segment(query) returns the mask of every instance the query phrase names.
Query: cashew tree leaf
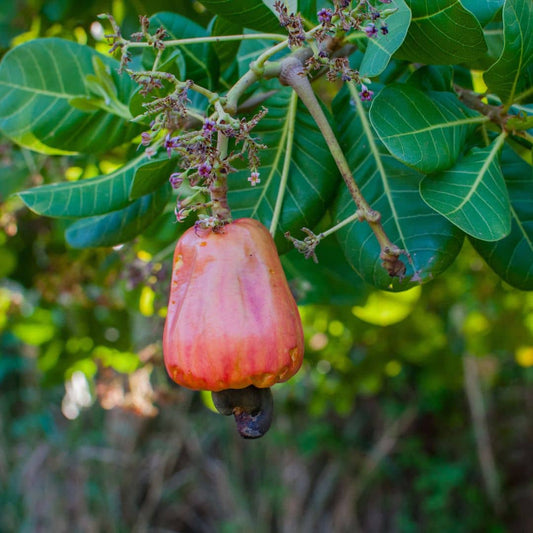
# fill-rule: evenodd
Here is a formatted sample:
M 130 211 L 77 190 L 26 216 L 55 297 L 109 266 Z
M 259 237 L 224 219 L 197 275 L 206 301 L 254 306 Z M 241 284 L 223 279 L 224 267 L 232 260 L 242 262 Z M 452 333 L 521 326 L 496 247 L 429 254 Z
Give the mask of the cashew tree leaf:
M 255 30 L 263 32 L 276 32 L 280 33 L 284 31 L 281 27 L 272 7 L 274 2 L 258 0 L 203 0 L 202 4 L 212 12 L 238 24 L 242 24 L 246 27 Z
M 177 169 L 177 158 L 168 158 L 164 153 L 163 156 L 151 161 L 144 161 L 142 165 L 138 166 L 135 171 L 133 179 L 130 184 L 129 195 L 130 200 L 139 198 L 156 190 L 169 181 L 170 174 Z
M 114 246 L 131 240 L 149 226 L 162 212 L 170 197 L 171 192 L 170 185 L 166 184 L 155 192 L 140 198 L 124 208 L 104 215 L 88 217 L 77 220 L 68 227 L 64 235 L 69 245 L 75 248 L 82 248 L 108 246 Z
M 130 190 L 136 171 L 150 160 L 143 154 L 129 161 L 123 166 L 108 174 L 72 182 L 62 182 L 36 187 L 20 192 L 19 196 L 30 209 L 38 214 L 53 217 L 77 218 L 103 214 L 123 208 L 130 204 Z
M 504 104 L 510 105 L 514 100 L 515 96 L 527 89 L 531 88 L 531 76 L 525 74 L 532 68 L 533 58 L 533 2 L 529 0 L 506 0 L 503 9 L 504 47 L 498 59 L 484 75 L 485 82 L 491 91 L 498 95 Z
M 533 167 L 520 158 L 512 149 L 505 147 L 502 153 L 501 167 L 509 192 L 511 207 L 511 232 L 504 238 L 495 242 L 489 242 L 469 237 L 474 247 L 487 263 L 501 278 L 514 287 L 524 290 L 533 290 Z
M 126 105 L 135 86 L 128 76 L 117 74 L 118 62 L 97 52 L 89 47 L 58 38 L 32 39 L 12 49 L 4 56 L 0 64 L 0 128 L 6 136 L 22 146 L 45 153 L 58 154 L 69 152 L 102 153 L 129 140 L 139 132 L 139 126 L 130 122 L 131 117 Z M 107 101 L 98 90 L 113 91 L 114 101 Z M 84 110 L 80 109 L 82 101 L 88 104 Z M 103 76 L 108 87 L 103 86 Z
M 461 0 L 462 5 L 476 16 L 482 26 L 488 24 L 493 19 L 504 4 L 504 0 Z
M 370 118 L 373 126 L 381 140 L 394 157 L 419 171 L 428 173 L 449 168 L 454 164 L 464 148 L 465 141 L 479 123 L 487 121 L 487 119 L 463 105 L 453 93 L 433 91 L 426 93 L 408 84 L 394 84 L 384 88 L 375 98 L 370 110 Z
M 461 249 L 464 233 L 427 205 L 420 196 L 419 187 L 423 175 L 388 155 L 377 137 L 371 136 L 377 148 L 372 150 L 369 124 L 364 129 L 361 118 L 350 103 L 348 92 L 343 91 L 334 101 L 334 115 L 338 124 L 338 133 L 353 174 L 363 194 L 372 207 L 380 212 L 383 226 L 390 239 L 408 254 L 402 258 L 408 269 L 404 279 L 390 278 L 380 263 L 380 247 L 369 225 L 364 222 L 352 222 L 339 229 L 336 234 L 347 259 L 356 272 L 367 282 L 381 289 L 394 290 L 405 290 L 416 284 L 430 281 L 449 267 Z M 355 213 L 356 206 L 347 189 L 343 188 L 333 208 L 334 222 L 339 223 Z M 364 120 L 369 121 L 365 114 Z
M 392 0 L 389 8 L 397 10 L 394 13 L 386 18 L 386 24 L 389 32 L 385 35 L 380 32 L 376 37 L 368 40 L 368 44 L 359 71 L 362 76 L 374 77 L 380 74 L 387 66 L 392 56 L 402 44 L 407 34 L 411 18 L 411 12 L 404 0 Z
M 314 227 L 322 216 L 324 211 L 331 202 L 339 183 L 339 175 L 335 164 L 314 121 L 303 104 L 296 99 L 290 88 L 284 88 L 265 102 L 269 112 L 252 131 L 267 148 L 258 152 L 261 163 L 259 169 L 261 182 L 253 187 L 248 180 L 251 172 L 247 169 L 242 169 L 228 176 L 229 191 L 228 198 L 234 218 L 245 217 L 257 218 L 268 228 L 272 222 L 277 203 L 280 205 L 279 230 L 275 238 L 280 251 L 287 251 L 292 245 L 282 236 L 286 231 L 297 232 L 302 227 Z M 284 165 L 289 165 L 286 185 L 280 187 Z M 288 149 L 292 154 L 288 161 Z
M 457 0 L 405 0 L 412 13 L 412 18 L 408 33 L 401 47 L 397 53 L 397 57 L 414 62 L 428 64 L 451 64 L 466 63 L 474 61 L 485 54 L 487 50 L 482 28 L 477 18 Z
M 473 148 L 471 152 L 458 161 L 455 166 L 440 173 L 430 175 L 425 177 L 420 185 L 421 196 L 427 204 L 440 213 L 466 233 L 478 239 L 489 241 L 496 241 L 506 236 L 511 231 L 511 213 L 509 197 L 499 161 L 499 150 L 501 146 L 498 141 L 494 141 L 491 146 L 484 148 Z

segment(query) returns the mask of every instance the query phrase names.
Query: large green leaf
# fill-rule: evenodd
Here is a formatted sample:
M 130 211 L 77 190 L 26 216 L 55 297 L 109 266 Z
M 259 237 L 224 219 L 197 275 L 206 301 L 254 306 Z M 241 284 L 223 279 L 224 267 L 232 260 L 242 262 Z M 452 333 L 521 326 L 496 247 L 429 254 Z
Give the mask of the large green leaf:
M 517 94 L 530 87 L 528 77 L 524 75 L 533 62 L 533 2 L 529 0 L 506 0 L 503 10 L 504 40 L 504 47 L 498 60 L 484 75 L 485 82 L 491 91 L 497 94 L 505 104 L 511 104 Z
M 376 96 L 370 111 L 371 122 L 381 140 L 392 154 L 404 163 L 422 172 L 433 172 L 448 168 L 453 165 L 463 149 L 465 141 L 479 123 L 487 119 L 465 107 L 454 94 L 445 92 L 433 92 L 425 93 L 409 85 L 394 84 L 385 88 Z
M 407 33 L 411 19 L 411 12 L 403 0 L 392 0 L 390 7 L 397 10 L 386 19 L 389 32 L 385 35 L 380 34 L 374 38 L 369 39 L 363 60 L 359 69 L 361 75 L 371 77 L 379 75 L 387 66 L 392 56 L 402 44 Z
M 462 5 L 474 14 L 482 26 L 484 26 L 494 18 L 496 14 L 504 4 L 504 0 L 461 0 Z
M 212 12 L 238 24 L 242 24 L 248 28 L 264 32 L 276 32 L 280 33 L 284 31 L 280 26 L 279 21 L 274 13 L 268 6 L 273 4 L 273 2 L 265 2 L 261 0 L 202 0 L 202 4 Z
M 123 116 L 101 109 L 85 112 L 71 105 L 72 101 L 95 101 L 95 96 L 87 77 L 95 74 L 95 58 L 99 58 L 114 86 L 118 100 L 123 103 L 127 102 L 134 88 L 133 83 L 126 75 L 119 76 L 116 71 L 118 63 L 110 57 L 102 56 L 87 46 L 56 38 L 30 40 L 7 52 L 0 64 L 0 127 L 5 134 L 20 145 L 46 153 L 82 152 L 93 153 L 103 152 L 132 138 L 139 130 L 139 126 L 128 122 L 127 108 L 119 109 Z
M 480 23 L 474 15 L 462 6 L 459 0 L 405 0 L 412 12 L 412 18 L 408 33 L 398 53 L 398 57 L 414 62 L 429 64 L 456 64 L 475 60 L 484 54 L 487 49 Z
M 19 193 L 20 197 L 31 210 L 41 215 L 56 217 L 84 217 L 103 214 L 126 207 L 130 202 L 129 194 L 132 181 L 137 170 L 149 160 L 144 154 L 130 161 L 112 173 L 88 179 L 72 182 L 64 182 L 35 187 Z
M 505 281 L 515 287 L 526 290 L 533 290 L 533 168 L 525 162 L 509 148 L 505 147 L 502 154 L 501 166 L 508 188 L 512 210 L 512 218 L 511 231 L 508 236 L 498 242 L 488 242 L 470 238 L 473 246 L 495 272 Z
M 297 108 L 293 109 L 294 102 L 291 88 L 285 88 L 265 102 L 269 112 L 253 131 L 268 148 L 259 152 L 261 161 L 260 174 L 261 183 L 253 188 L 247 180 L 250 175 L 249 169 L 242 170 L 229 176 L 229 202 L 234 218 L 247 217 L 258 218 L 266 227 L 270 227 L 280 191 L 280 182 L 287 151 L 287 141 L 290 137 L 290 130 L 294 132 L 287 185 L 281 192 L 284 196 L 275 240 L 282 251 L 290 248 L 290 243 L 282 236 L 285 231 L 298 232 L 302 226 L 313 228 L 322 216 L 338 186 L 339 176 L 336 166 L 313 119 L 301 102 L 297 102 Z
M 382 289 L 404 290 L 418 283 L 427 282 L 442 272 L 453 262 L 461 247 L 463 240 L 463 233 L 424 203 L 419 194 L 419 184 L 423 176 L 384 153 L 378 139 L 373 139 L 380 151 L 371 150 L 370 140 L 345 92 L 334 100 L 334 115 L 337 120 L 339 135 L 352 171 L 363 194 L 372 207 L 381 213 L 383 226 L 391 241 L 409 254 L 403 258 L 407 268 L 405 280 L 391 279 L 381 265 L 379 244 L 367 223 L 354 222 L 343 227 L 336 234 L 349 262 L 365 281 Z M 336 203 L 334 211 L 335 222 L 340 222 L 355 213 L 356 207 L 348 191 L 344 188 Z
M 67 228 L 65 235 L 68 244 L 75 248 L 81 248 L 105 246 L 114 246 L 131 240 L 144 230 L 154 220 L 161 214 L 170 196 L 170 188 L 168 184 L 155 192 L 138 199 L 127 207 L 104 215 L 85 218 L 76 221 Z
M 170 174 L 176 170 L 177 166 L 177 158 L 170 158 L 164 156 L 161 158 L 147 162 L 137 167 L 132 181 L 130 186 L 129 199 L 137 199 L 156 190 L 169 180 Z
M 453 91 L 453 82 L 454 72 L 452 66 L 442 66 L 426 65 L 415 70 L 408 80 L 409 85 L 413 86 L 424 92 L 432 91 L 449 92 Z
M 500 166 L 498 154 L 500 145 L 496 140 L 492 145 L 481 149 L 475 148 L 453 167 L 441 173 L 429 175 L 421 182 L 420 193 L 427 204 L 440 213 L 465 232 L 481 240 L 494 241 L 504 237 L 511 231 L 511 215 L 509 197 Z

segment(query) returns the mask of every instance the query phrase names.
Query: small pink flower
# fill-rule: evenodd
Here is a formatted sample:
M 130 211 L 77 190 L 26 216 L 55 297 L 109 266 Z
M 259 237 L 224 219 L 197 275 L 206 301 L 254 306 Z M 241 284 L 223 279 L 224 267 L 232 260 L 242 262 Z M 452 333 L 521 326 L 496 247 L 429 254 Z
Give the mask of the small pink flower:
M 378 31 L 375 24 L 374 23 L 370 23 L 364 28 L 365 34 L 366 32 L 367 37 L 372 38 L 376 37 Z
M 359 93 L 359 97 L 360 97 L 362 101 L 371 101 L 374 94 L 374 92 L 370 90 L 365 86 L 367 85 L 362 84 L 361 86 L 361 90 Z
M 212 166 L 207 162 L 203 162 L 205 163 L 200 164 L 198 168 L 198 173 L 202 178 L 206 178 L 210 176 L 212 170 Z
M 253 171 L 248 179 L 252 186 L 255 186 L 261 182 L 260 177 L 259 179 L 260 173 L 256 171 Z

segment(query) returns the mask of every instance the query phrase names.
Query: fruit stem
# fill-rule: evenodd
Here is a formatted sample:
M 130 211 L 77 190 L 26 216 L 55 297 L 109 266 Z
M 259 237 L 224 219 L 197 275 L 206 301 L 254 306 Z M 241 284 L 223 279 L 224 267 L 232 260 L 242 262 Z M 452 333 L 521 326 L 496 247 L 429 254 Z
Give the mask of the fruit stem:
M 231 221 L 231 211 L 228 204 L 227 195 L 228 190 L 227 181 L 227 167 L 222 163 L 215 171 L 215 175 L 209 186 L 209 192 L 212 203 L 211 209 L 213 217 L 219 222 L 224 224 Z M 219 131 L 217 137 L 217 152 L 218 158 L 221 163 L 226 159 L 228 151 L 228 137 Z
M 368 222 L 380 245 L 382 265 L 388 272 L 390 276 L 402 278 L 405 273 L 406 267 L 398 257 L 403 253 L 401 249 L 391 242 L 385 232 L 381 223 L 381 214 L 372 209 L 362 194 L 354 179 L 348 163 L 324 112 L 323 111 L 313 90 L 310 82 L 305 73 L 301 59 L 294 55 L 284 59 L 281 63 L 280 80 L 282 84 L 290 86 L 298 95 L 314 119 L 328 146 L 331 154 L 357 207 L 361 217 Z

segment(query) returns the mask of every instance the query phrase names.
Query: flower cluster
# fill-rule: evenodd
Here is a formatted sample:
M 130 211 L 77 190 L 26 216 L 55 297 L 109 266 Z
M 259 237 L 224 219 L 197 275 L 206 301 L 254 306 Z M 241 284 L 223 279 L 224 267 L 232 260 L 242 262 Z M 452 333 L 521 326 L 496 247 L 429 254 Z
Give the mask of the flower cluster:
M 289 47 L 294 48 L 302 46 L 306 39 L 306 37 L 301 16 L 293 13 L 289 14 L 286 6 L 280 1 L 275 1 L 273 5 L 274 8 L 278 14 L 281 27 L 286 28 L 289 33 L 288 41 L 289 43 Z
M 329 36 L 337 34 L 338 31 L 347 32 L 354 30 L 364 32 L 368 38 L 375 38 L 379 33 L 386 35 L 389 31 L 384 19 L 397 10 L 385 9 L 381 11 L 375 7 L 367 0 L 360 0 L 352 5 L 352 1 L 348 0 L 334 0 L 334 8 L 323 8 L 317 12 L 317 19 L 321 26 L 314 34 L 315 39 L 319 42 L 323 41 Z M 383 3 L 390 3 L 390 0 L 379 0 Z
M 260 183 L 258 168 L 260 164 L 258 151 L 266 147 L 252 136 L 252 130 L 266 113 L 264 108 L 250 119 L 233 119 L 228 116 L 217 119 L 217 114 L 205 118 L 201 124 L 197 124 L 192 130 L 174 129 L 161 136 L 164 128 L 168 126 L 166 118 L 167 109 L 160 110 L 160 115 L 153 120 L 151 131 L 141 134 L 141 144 L 151 156 L 159 146 L 165 150 L 169 158 L 175 157 L 180 170 L 171 174 L 169 180 L 172 187 L 179 190 L 180 197 L 175 208 L 176 221 L 182 222 L 192 212 L 208 209 L 211 205 L 207 199 L 208 193 L 221 176 L 225 177 L 235 170 L 231 165 L 233 159 L 247 159 L 251 170 L 249 181 L 252 187 Z M 234 150 L 224 157 L 220 156 L 216 146 L 218 135 L 223 135 L 234 140 Z
M 143 15 L 139 16 L 141 31 L 131 34 L 131 40 L 126 39 L 122 36 L 120 28 L 111 14 L 99 14 L 98 18 L 103 19 L 107 19 L 110 23 L 114 32 L 103 36 L 110 41 L 110 47 L 109 54 L 113 53 L 119 49 L 121 55 L 119 73 L 123 71 L 132 60 L 131 54 L 129 50 L 131 44 L 139 42 L 143 40 L 150 46 L 159 51 L 163 50 L 165 47 L 164 39 L 169 36 L 164 28 L 159 26 L 153 34 L 149 31 L 150 22 L 149 18 Z

